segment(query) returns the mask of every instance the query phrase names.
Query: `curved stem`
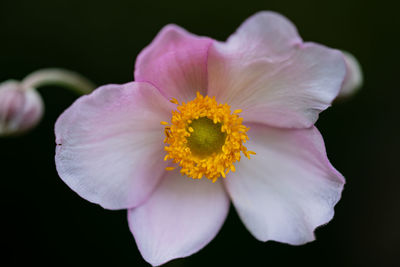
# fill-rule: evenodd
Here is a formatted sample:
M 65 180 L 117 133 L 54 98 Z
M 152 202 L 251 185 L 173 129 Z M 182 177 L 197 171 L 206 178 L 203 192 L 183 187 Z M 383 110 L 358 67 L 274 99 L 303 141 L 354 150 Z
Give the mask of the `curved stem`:
M 23 89 L 27 90 L 30 88 L 37 88 L 41 86 L 54 85 L 59 86 L 66 87 L 80 94 L 87 94 L 93 91 L 97 87 L 92 82 L 81 75 L 75 72 L 63 69 L 51 68 L 36 71 L 30 74 L 23 79 L 21 83 Z

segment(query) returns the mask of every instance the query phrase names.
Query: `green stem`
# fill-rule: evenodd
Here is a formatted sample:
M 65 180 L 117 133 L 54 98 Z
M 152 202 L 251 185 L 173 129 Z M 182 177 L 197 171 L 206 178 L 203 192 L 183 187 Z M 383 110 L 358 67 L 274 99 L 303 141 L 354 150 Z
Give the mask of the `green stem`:
M 75 72 L 63 69 L 50 68 L 36 71 L 30 74 L 23 79 L 21 83 L 23 88 L 27 90 L 31 88 L 37 88 L 41 86 L 47 86 L 52 85 L 65 87 L 74 91 L 80 94 L 87 94 L 93 91 L 97 86 L 81 75 Z

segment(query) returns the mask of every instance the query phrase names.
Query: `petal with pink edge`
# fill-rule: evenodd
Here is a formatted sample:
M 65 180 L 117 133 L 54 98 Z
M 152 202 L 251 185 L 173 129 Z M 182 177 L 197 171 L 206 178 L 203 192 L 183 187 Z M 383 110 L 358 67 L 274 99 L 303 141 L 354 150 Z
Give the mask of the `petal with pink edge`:
M 193 179 L 182 176 L 176 171 L 170 171 L 163 180 L 160 185 L 148 200 L 142 205 L 136 208 L 129 210 L 128 215 L 129 225 L 143 258 L 153 266 L 157 266 L 176 258 L 186 257 L 200 250 L 214 238 L 225 220 L 229 209 L 229 199 L 220 181 L 213 183 L 207 179 Z
M 149 84 L 134 82 L 122 85 L 109 85 L 101 87 L 91 94 L 80 98 L 60 116 L 55 125 L 55 130 L 57 147 L 55 156 L 57 170 L 63 181 L 83 198 L 109 209 L 120 209 L 133 207 L 143 202 L 154 189 L 164 172 L 165 164 L 163 160 L 163 147 L 164 131 L 160 121 L 168 120 L 174 106 L 161 95 L 158 90 Z
M 228 177 L 224 180 L 227 190 L 240 217 L 249 231 L 258 239 L 262 241 L 272 240 L 291 244 L 298 245 L 314 240 L 314 233 L 315 228 L 328 222 L 332 219 L 334 212 L 334 207 L 340 198 L 344 183 L 344 178 L 331 165 L 326 155 L 323 140 L 318 130 L 314 127 L 307 129 L 292 130 L 272 128 L 261 125 L 250 125 L 248 148 L 258 153 L 249 160 L 244 159 L 237 164 L 235 173 L 230 173 Z
M 197 90 L 204 95 L 207 88 L 207 56 L 208 50 L 212 42 L 209 38 L 196 36 L 175 25 L 168 25 L 163 28 L 150 45 L 143 50 L 138 56 L 135 67 L 135 80 L 149 82 L 159 89 L 164 96 L 170 99 L 174 97 L 179 101 L 189 101 L 195 99 Z
M 316 44 L 308 43 L 295 47 L 290 57 L 282 61 L 273 61 L 267 58 L 253 59 L 246 61 L 239 55 L 230 52 L 230 42 L 224 44 L 218 43 L 210 49 L 208 69 L 209 73 L 209 88 L 208 95 L 216 97 L 217 101 L 230 104 L 235 109 L 243 109 L 242 117 L 245 121 L 266 124 L 272 126 L 287 128 L 302 128 L 312 126 L 318 118 L 319 113 L 329 107 L 333 100 L 338 94 L 345 76 L 345 63 L 341 52 Z
M 257 59 L 261 57 L 274 61 L 280 61 L 286 59 L 293 51 L 293 47 L 302 43 L 302 40 L 298 33 L 294 24 L 290 22 L 287 18 L 277 13 L 269 11 L 263 11 L 257 13 L 249 18 L 239 27 L 235 33 L 230 36 L 223 48 L 227 53 L 236 55 L 247 61 Z

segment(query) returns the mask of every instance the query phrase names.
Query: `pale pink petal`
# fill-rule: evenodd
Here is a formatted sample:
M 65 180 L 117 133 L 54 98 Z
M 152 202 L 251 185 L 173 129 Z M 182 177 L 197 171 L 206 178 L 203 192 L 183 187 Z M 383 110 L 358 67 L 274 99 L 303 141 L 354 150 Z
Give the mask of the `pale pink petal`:
M 330 221 L 334 214 L 334 207 L 340 198 L 344 183 L 344 178 L 332 166 L 327 158 L 322 137 L 316 128 L 294 130 L 271 128 L 261 125 L 250 125 L 248 148 L 258 153 L 249 160 L 244 158 L 237 164 L 235 173 L 230 173 L 224 181 L 228 192 L 239 215 L 249 231 L 258 239 L 262 241 L 272 240 L 297 245 L 306 243 L 315 239 L 314 232 L 315 228 Z
M 208 69 L 209 73 L 209 88 L 208 95 L 216 97 L 217 101 L 231 105 L 233 109 L 243 109 L 242 115 L 245 121 L 251 122 L 262 123 L 278 127 L 297 128 L 309 127 L 315 123 L 320 112 L 328 108 L 333 100 L 338 94 L 345 76 L 345 64 L 341 52 L 316 44 L 308 43 L 294 47 L 290 57 L 282 61 L 274 61 L 267 58 L 262 58 L 246 61 L 240 56 L 229 52 L 229 42 L 225 44 L 218 43 L 210 49 Z
M 169 120 L 171 111 L 175 106 L 165 99 L 156 88 L 148 84 L 134 82 L 122 85 L 109 85 L 101 87 L 91 94 L 80 98 L 60 116 L 55 125 L 55 130 L 57 147 L 55 160 L 58 173 L 65 183 L 82 197 L 109 209 L 120 209 L 134 207 L 144 201 L 153 190 L 164 172 L 165 164 L 163 160 L 164 153 L 163 149 L 164 129 L 160 122 Z
M 207 56 L 208 50 L 213 40 L 208 38 L 196 36 L 175 25 L 168 25 L 162 29 L 150 45 L 143 50 L 138 56 L 135 67 L 135 81 L 145 81 L 151 83 L 159 89 L 163 95 L 170 99 L 174 97 L 180 101 L 189 101 L 195 99 L 197 90 L 204 95 L 207 89 Z
M 293 47 L 302 43 L 301 37 L 300 37 L 294 24 L 285 17 L 277 13 L 269 11 L 263 11 L 257 13 L 249 18 L 239 27 L 235 33 L 230 36 L 223 48 L 228 54 L 234 54 L 242 59 L 247 61 L 257 59 L 261 57 L 266 58 L 273 61 L 286 59 L 293 51 Z
M 229 200 L 220 181 L 213 183 L 209 180 L 204 178 L 200 180 L 190 178 L 180 175 L 178 171 L 170 171 L 163 179 L 160 185 L 148 200 L 142 205 L 136 208 L 129 210 L 128 215 L 129 225 L 143 258 L 153 266 L 157 266 L 176 258 L 186 257 L 200 250 L 214 238 L 221 227 L 227 215 L 229 208 Z
M 346 75 L 343 83 L 342 88 L 339 94 L 339 97 L 346 97 L 350 96 L 356 92 L 362 86 L 363 82 L 363 78 L 362 71 L 360 65 L 355 57 L 351 54 L 345 51 L 342 51 L 343 53 L 346 65 Z

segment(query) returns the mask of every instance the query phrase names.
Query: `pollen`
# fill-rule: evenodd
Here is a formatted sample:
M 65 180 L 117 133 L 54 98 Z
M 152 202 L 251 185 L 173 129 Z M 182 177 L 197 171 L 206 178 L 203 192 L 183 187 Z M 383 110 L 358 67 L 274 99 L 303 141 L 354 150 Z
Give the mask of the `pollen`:
M 215 182 L 221 175 L 224 179 L 230 171 L 235 172 L 236 169 L 234 163 L 241 160 L 241 151 L 249 160 L 251 155 L 255 155 L 255 152 L 247 150 L 244 145 L 249 139 L 247 135 L 248 128 L 242 124 L 243 119 L 237 115 L 243 111 L 238 109 L 232 113 L 229 104 L 221 104 L 216 101 L 215 97 L 203 96 L 198 92 L 195 99 L 187 103 L 184 102 L 180 103 L 174 98 L 170 101 L 178 106 L 177 109 L 172 111 L 171 123 L 161 122 L 165 127 L 164 131 L 166 138 L 164 139 L 166 155 L 164 158 L 165 161 L 171 160 L 173 165 L 179 165 L 181 174 L 196 179 L 200 179 L 205 177 Z M 176 167 L 170 166 L 165 170 L 174 170 Z

